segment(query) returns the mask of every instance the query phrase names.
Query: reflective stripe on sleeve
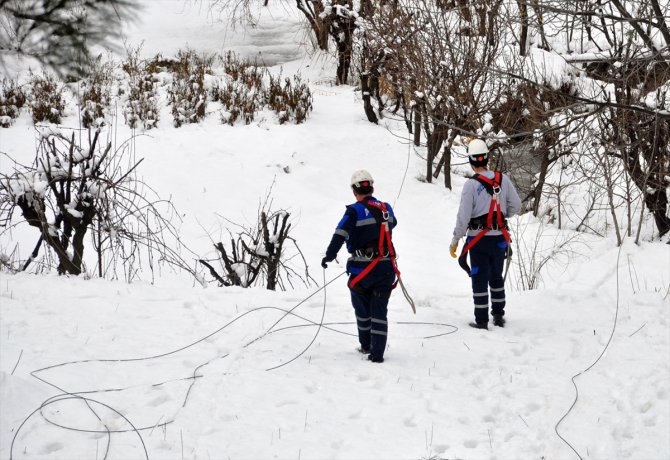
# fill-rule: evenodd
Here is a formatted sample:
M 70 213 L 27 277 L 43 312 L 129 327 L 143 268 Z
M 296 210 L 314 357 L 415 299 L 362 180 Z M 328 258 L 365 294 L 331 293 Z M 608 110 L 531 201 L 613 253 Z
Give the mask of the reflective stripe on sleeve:
M 356 225 L 357 227 L 362 226 L 376 224 L 376 220 L 373 218 L 369 218 L 367 219 L 358 220 L 356 223 Z
M 334 234 L 348 238 L 349 235 L 348 232 L 342 229 L 336 229 L 334 233 Z

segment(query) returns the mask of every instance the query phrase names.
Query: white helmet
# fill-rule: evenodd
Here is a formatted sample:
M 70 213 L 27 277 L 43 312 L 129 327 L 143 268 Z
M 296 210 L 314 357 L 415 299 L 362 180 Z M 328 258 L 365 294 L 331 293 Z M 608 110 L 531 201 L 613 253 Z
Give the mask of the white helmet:
M 489 150 L 486 143 L 480 139 L 474 139 L 469 142 L 468 147 L 468 156 L 474 156 L 482 154 L 488 154 Z
M 468 150 L 469 162 L 473 167 L 485 167 L 488 162 L 488 156 L 489 150 L 486 144 L 483 140 L 479 139 L 474 139 L 469 142 L 468 146 Z
M 374 181 L 371 175 L 368 171 L 364 170 L 358 170 L 353 173 L 351 179 L 351 187 L 359 188 L 365 186 L 373 186 Z M 366 185 L 365 182 L 369 182 Z

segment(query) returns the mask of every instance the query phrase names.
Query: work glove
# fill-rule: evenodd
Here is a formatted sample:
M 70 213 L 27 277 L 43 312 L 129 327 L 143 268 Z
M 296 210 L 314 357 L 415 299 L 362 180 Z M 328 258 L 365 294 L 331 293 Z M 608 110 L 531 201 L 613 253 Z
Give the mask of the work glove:
M 326 257 L 324 257 L 323 259 L 322 257 L 321 266 L 324 268 L 322 269 L 326 269 L 328 265 L 326 264 L 331 261 Z
M 453 258 L 457 258 L 457 256 L 456 252 L 458 247 L 459 239 L 455 238 L 453 238 L 451 243 L 449 247 L 450 253 L 452 257 Z

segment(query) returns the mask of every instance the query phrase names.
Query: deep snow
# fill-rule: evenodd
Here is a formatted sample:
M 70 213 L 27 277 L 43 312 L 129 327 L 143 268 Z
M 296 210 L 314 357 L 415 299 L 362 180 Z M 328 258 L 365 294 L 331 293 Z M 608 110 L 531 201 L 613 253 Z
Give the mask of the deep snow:
M 301 34 L 297 18 L 278 6 L 262 16 L 255 32 L 228 32 L 225 43 L 204 9 L 184 9 L 181 1 L 147 1 L 147 17 L 163 18 L 133 25 L 127 36 L 146 38 L 143 52 L 169 54 L 187 43 L 197 50 L 270 50 L 286 76 L 299 71 L 312 82 L 315 111 L 304 125 L 279 126 L 270 114 L 248 126 L 223 126 L 213 113 L 202 123 L 173 129 L 166 106 L 158 129 L 136 139 L 136 154 L 145 158 L 140 173 L 162 197 L 170 196 L 182 215 L 181 238 L 199 255 L 212 256 L 211 242 L 226 235 L 224 217 L 235 222 L 254 222 L 260 202 L 273 183 L 274 207 L 291 211 L 295 236 L 319 284 L 341 275 L 345 254 L 323 274 L 318 264 L 345 205 L 353 200 L 347 186 L 351 171 L 365 167 L 375 176 L 376 196 L 393 204 L 400 223 L 394 233 L 403 278 L 419 309 L 415 317 L 398 291 L 390 301 L 389 347 L 384 365 L 368 364 L 355 350 L 353 314 L 343 276 L 300 305 L 317 287 L 277 293 L 259 289 L 201 287 L 186 275 L 164 271 L 153 285 L 68 277 L 0 274 L 0 457 L 36 459 L 133 458 L 171 459 L 344 458 L 574 459 L 579 457 L 554 431 L 576 398 L 571 378 L 593 365 L 610 341 L 598 364 L 576 378 L 579 399 L 557 430 L 584 459 L 670 459 L 670 334 L 669 321 L 670 247 L 659 243 L 625 244 L 619 249 L 611 240 L 582 235 L 544 271 L 540 289 L 519 292 L 518 263 L 509 270 L 507 328 L 483 332 L 466 327 L 472 313 L 469 280 L 447 253 L 464 178 L 456 175 L 454 191 L 417 180 L 424 169 L 422 161 L 409 146 L 403 128 L 389 121 L 377 127 L 367 123 L 355 89 L 331 86 L 332 60 L 291 45 L 291 34 Z M 25 112 L 12 128 L 0 131 L 0 151 L 29 161 L 35 134 Z M 514 220 L 520 237 L 531 247 L 539 231 L 541 249 L 548 251 L 571 234 L 525 216 Z M 20 240 L 28 253 L 37 236 L 26 228 L 2 239 L 2 252 Z M 44 403 L 64 393 L 86 396 L 101 420 L 78 398 L 61 399 L 30 415 Z M 12 166 L 3 157 L 0 172 L 9 172 Z M 313 345 L 296 360 L 279 368 L 305 350 L 316 335 Z M 64 124 L 77 125 L 73 115 Z M 130 133 L 119 126 L 120 138 Z M 108 436 L 106 430 L 127 431 Z

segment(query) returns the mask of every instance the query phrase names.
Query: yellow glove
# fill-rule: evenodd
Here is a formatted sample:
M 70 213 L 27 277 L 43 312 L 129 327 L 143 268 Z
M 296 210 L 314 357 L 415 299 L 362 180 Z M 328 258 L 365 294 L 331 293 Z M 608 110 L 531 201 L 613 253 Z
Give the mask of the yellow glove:
M 458 242 L 460 241 L 456 238 L 453 238 L 451 244 L 449 248 L 452 258 L 457 258 L 457 254 L 456 253 L 458 246 Z

